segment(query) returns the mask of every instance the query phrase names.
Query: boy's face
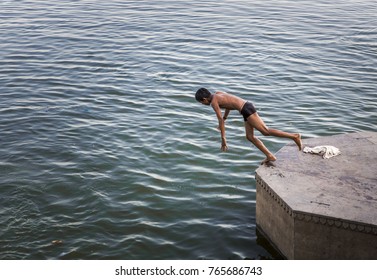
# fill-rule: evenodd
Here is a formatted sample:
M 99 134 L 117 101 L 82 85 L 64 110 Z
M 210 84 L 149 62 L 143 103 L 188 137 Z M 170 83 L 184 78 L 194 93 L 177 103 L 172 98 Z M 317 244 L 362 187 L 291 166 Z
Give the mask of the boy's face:
M 200 102 L 201 104 L 206 105 L 210 105 L 210 103 L 208 99 L 206 98 L 205 98 L 201 101 Z

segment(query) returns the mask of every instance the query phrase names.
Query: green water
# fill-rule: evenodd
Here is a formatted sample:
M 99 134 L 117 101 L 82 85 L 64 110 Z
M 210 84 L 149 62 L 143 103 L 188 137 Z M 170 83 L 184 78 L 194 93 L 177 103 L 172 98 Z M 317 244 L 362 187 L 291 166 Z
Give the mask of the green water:
M 254 173 L 264 155 L 245 139 L 242 115 L 232 112 L 227 123 L 228 153 L 220 153 L 220 139 L 215 113 L 195 101 L 194 94 L 199 87 L 230 92 L 253 102 L 268 126 L 292 132 L 299 132 L 306 138 L 365 130 L 377 131 L 377 42 L 377 5 L 375 1 L 209 1 L 106 1 L 30 1 L 0 1 L 0 224 L 0 259 L 263 259 L 276 257 L 256 234 L 255 207 L 256 199 Z M 259 136 L 271 151 L 276 152 L 288 142 L 284 139 Z

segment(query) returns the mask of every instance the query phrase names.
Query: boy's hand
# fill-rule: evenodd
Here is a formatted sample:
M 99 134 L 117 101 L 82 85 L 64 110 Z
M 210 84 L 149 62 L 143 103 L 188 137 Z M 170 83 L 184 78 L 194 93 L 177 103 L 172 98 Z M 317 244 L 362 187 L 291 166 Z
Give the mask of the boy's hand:
M 222 152 L 226 152 L 228 149 L 226 142 L 223 142 L 221 146 L 221 150 Z
M 221 148 L 222 152 L 226 152 L 228 149 L 227 145 L 225 144 L 226 145 L 222 144 Z

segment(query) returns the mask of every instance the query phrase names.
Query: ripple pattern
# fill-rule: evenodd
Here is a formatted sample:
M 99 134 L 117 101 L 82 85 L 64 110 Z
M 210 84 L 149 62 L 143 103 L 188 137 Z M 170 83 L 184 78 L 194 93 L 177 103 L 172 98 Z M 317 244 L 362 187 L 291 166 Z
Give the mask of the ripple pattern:
M 231 92 L 253 102 L 267 125 L 289 131 L 300 131 L 305 138 L 365 130 L 377 131 L 377 23 L 375 19 L 377 4 L 372 0 L 268 1 L 147 1 L 50 1 L 8 1 L 0 1 L 0 204 L 0 259 L 262 259 L 279 257 L 262 245 L 255 232 L 255 192 L 254 171 L 264 156 L 245 140 L 242 116 L 232 112 L 227 125 L 228 153 L 220 153 L 220 144 L 214 112 L 194 101 L 194 92 L 200 87 Z M 274 153 L 286 144 L 285 140 L 260 136 Z

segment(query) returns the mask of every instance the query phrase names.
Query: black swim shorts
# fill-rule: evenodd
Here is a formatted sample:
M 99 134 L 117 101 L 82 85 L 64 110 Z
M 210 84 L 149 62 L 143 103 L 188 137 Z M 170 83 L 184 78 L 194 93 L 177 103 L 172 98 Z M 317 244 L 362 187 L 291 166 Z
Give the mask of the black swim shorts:
M 244 121 L 246 122 L 248 117 L 253 114 L 256 113 L 256 110 L 254 106 L 251 102 L 247 101 L 242 108 L 240 112 L 243 116 L 244 117 Z

